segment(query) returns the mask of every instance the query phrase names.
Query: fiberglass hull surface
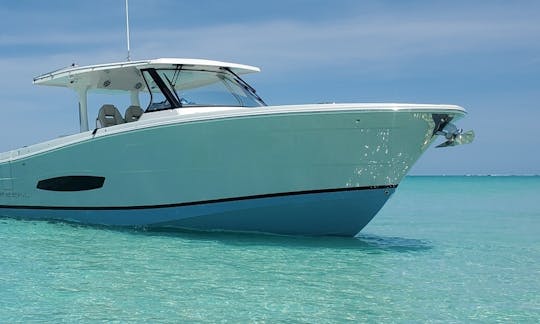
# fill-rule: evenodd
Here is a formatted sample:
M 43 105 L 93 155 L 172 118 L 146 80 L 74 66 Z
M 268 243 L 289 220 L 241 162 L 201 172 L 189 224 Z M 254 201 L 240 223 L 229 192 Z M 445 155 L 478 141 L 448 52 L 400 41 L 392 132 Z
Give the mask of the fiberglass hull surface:
M 372 219 L 413 164 L 431 143 L 435 126 L 431 111 L 399 110 L 374 111 L 348 108 L 342 110 L 269 114 L 183 120 L 164 124 L 147 123 L 145 127 L 135 127 L 115 132 L 126 125 L 110 127 L 107 133 L 88 134 L 68 144 L 12 158 L 0 164 L 0 215 L 19 218 L 64 220 L 90 224 L 125 226 L 172 227 L 201 230 L 232 230 L 307 235 L 355 235 Z M 81 177 L 103 180 L 91 183 L 72 183 Z M 462 111 L 450 111 L 451 114 L 461 115 Z
M 371 220 L 393 192 L 395 188 L 387 188 L 351 190 L 308 193 L 281 194 L 274 196 L 252 197 L 219 201 L 153 207 L 105 209 L 43 208 L 30 209 L 26 208 L 6 209 L 0 208 L 0 215 L 7 214 L 14 218 L 31 219 L 62 220 L 77 223 L 150 228 L 172 228 L 210 231 L 215 230 L 272 233 L 288 235 L 323 235 L 354 236 Z

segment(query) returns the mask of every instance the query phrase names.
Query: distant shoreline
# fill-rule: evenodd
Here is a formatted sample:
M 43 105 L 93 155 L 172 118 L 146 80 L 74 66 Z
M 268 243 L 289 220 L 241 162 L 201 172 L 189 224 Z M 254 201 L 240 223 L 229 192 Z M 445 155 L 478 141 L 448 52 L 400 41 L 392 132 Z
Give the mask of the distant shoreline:
M 412 175 L 408 175 L 405 177 L 540 177 L 540 174 L 473 174 L 453 175 L 446 175 L 442 174 L 436 175 L 420 175 L 414 174 Z

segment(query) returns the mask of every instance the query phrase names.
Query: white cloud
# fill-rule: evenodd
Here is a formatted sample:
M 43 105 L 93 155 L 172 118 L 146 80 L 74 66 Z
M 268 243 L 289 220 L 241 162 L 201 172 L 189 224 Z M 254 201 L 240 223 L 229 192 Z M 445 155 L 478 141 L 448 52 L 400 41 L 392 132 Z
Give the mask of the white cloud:
M 68 32 L 51 30 L 51 31 L 32 32 L 20 34 L 9 34 L 5 33 L 0 36 L 0 43 L 4 46 L 55 46 L 60 45 L 64 46 L 69 45 L 82 45 L 86 47 L 98 44 L 108 44 L 116 42 L 120 39 L 121 36 L 103 32 L 98 34 L 85 32 Z
M 469 53 L 484 53 L 524 48 L 539 50 L 540 46 L 536 39 L 540 33 L 540 24 L 533 20 L 508 19 L 495 19 L 491 16 L 464 17 L 457 19 L 454 15 L 438 16 L 428 19 L 412 16 L 401 17 L 380 15 L 366 17 L 361 15 L 353 19 L 309 23 L 296 21 L 264 21 L 245 24 L 230 24 L 188 28 L 168 28 L 158 27 L 138 32 L 132 36 L 133 57 L 140 58 L 172 56 L 183 57 L 200 57 L 230 60 L 275 67 L 299 68 L 321 64 L 328 64 L 337 66 L 375 64 L 383 65 L 394 62 L 403 62 L 441 55 Z M 50 45 L 71 50 L 71 58 L 60 65 L 67 65 L 76 58 L 78 62 L 97 63 L 97 59 L 122 60 L 125 56 L 125 40 L 118 34 L 99 30 L 93 33 L 72 31 L 60 33 L 52 31 L 47 33 L 20 35 L 2 34 L 0 41 L 4 46 L 31 46 Z M 67 55 L 54 55 L 53 61 Z

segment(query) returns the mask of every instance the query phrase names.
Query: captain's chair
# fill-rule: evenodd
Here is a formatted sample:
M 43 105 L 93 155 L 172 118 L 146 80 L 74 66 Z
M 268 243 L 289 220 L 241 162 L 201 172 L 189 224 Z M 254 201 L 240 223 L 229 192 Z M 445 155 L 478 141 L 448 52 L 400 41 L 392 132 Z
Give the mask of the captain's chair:
M 125 123 L 125 121 L 120 113 L 117 108 L 113 105 L 109 104 L 105 104 L 100 108 L 96 122 L 96 128 L 107 127 L 111 126 Z
M 133 122 L 139 120 L 139 119 L 143 113 L 143 111 L 140 106 L 132 105 L 128 107 L 125 112 L 125 122 L 130 123 L 128 122 Z

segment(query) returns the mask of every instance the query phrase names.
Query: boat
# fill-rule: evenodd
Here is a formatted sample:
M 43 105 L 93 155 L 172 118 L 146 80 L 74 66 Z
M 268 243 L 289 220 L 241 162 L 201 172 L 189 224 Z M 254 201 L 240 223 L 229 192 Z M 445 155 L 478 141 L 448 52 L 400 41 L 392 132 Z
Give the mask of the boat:
M 257 232 L 290 235 L 321 235 L 354 236 L 368 224 L 394 192 L 403 178 L 418 159 L 439 136 L 443 137 L 442 147 L 470 143 L 475 135 L 457 128 L 453 122 L 467 115 L 464 108 L 454 105 L 375 103 L 335 103 L 269 106 L 241 76 L 261 70 L 255 66 L 199 59 L 162 58 L 86 66 L 72 66 L 35 77 L 33 84 L 69 88 L 78 94 L 80 132 L 0 154 L 0 217 L 51 220 L 93 225 L 155 229 L 171 228 L 184 230 Z M 118 107 L 108 102 L 102 102 L 95 121 L 89 122 L 88 97 L 94 92 L 124 95 L 127 107 Z

